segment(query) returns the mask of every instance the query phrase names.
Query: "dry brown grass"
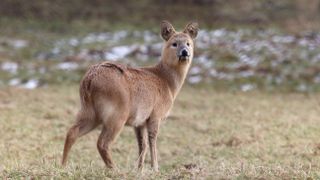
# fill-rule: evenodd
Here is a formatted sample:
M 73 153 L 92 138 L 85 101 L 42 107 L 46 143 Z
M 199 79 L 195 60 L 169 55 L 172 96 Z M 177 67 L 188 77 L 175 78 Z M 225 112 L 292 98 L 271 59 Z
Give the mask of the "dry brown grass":
M 19 179 L 24 177 L 43 178 L 59 178 L 78 179 L 83 178 L 146 179 L 225 178 L 235 178 L 244 179 L 251 178 L 284 179 L 295 178 L 304 179 L 309 177 L 320 178 L 319 172 L 320 168 L 320 108 L 319 104 L 320 94 L 305 95 L 301 94 L 272 94 L 261 92 L 237 93 L 217 91 L 207 87 L 197 88 L 185 87 L 176 102 L 170 118 L 162 124 L 158 145 L 160 157 L 160 173 L 154 174 L 148 164 L 143 174 L 137 174 L 134 167 L 137 157 L 137 147 L 132 129 L 126 127 L 114 145 L 113 152 L 114 159 L 120 171 L 114 172 L 106 169 L 96 149 L 96 142 L 99 130 L 93 132 L 79 140 L 72 149 L 67 167 L 61 168 L 60 163 L 65 133 L 72 123 L 79 104 L 77 86 L 50 86 L 30 91 L 11 88 L 0 90 L 0 97 L 0 158 L 0 171 L 3 178 Z

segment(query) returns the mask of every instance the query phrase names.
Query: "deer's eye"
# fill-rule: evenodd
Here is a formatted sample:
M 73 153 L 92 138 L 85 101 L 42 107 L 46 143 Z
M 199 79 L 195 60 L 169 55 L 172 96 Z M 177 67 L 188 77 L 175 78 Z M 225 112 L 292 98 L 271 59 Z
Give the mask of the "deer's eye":
M 190 45 L 190 43 L 188 41 L 187 44 L 188 48 Z
M 173 43 L 172 45 L 173 47 L 177 47 L 177 43 Z

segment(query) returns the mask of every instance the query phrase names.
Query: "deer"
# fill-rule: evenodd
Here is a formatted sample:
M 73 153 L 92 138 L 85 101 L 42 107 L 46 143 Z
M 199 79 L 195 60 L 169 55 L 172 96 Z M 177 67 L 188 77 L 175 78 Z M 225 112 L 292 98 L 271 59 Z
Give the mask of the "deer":
M 167 21 L 161 21 L 161 36 L 164 40 L 160 62 L 153 66 L 147 67 L 135 68 L 115 62 L 105 61 L 92 66 L 88 69 L 81 81 L 79 90 L 81 107 L 76 117 L 76 120 L 72 127 L 68 130 L 65 141 L 62 160 L 62 165 L 65 166 L 68 154 L 72 146 L 78 138 L 90 132 L 98 126 L 102 124 L 102 129 L 97 142 L 97 149 L 107 168 L 115 168 L 111 155 L 111 145 L 122 130 L 125 125 L 133 127 L 138 144 L 138 169 L 142 170 L 147 152 L 147 146 L 149 146 L 151 158 L 151 166 L 155 173 L 159 171 L 156 146 L 160 123 L 167 118 L 175 100 L 186 78 L 187 73 L 191 65 L 194 54 L 194 41 L 198 33 L 198 23 L 194 22 L 189 23 L 185 26 L 184 30 L 179 32 L 175 30 L 171 23 Z

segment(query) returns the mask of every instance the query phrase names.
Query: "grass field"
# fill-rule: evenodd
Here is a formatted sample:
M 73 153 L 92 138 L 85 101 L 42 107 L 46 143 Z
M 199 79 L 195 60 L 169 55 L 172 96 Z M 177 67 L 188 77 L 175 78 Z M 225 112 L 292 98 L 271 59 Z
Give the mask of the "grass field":
M 138 1 L 84 0 L 70 0 L 66 3 L 62 0 L 32 0 L 27 3 L 19 0 L 1 0 L 0 8 L 0 179 L 320 179 L 320 48 L 320 0 L 293 0 L 230 1 L 214 0 L 142 0 Z M 160 58 L 161 40 L 159 34 L 159 22 L 164 19 L 170 20 L 178 30 L 183 28 L 188 21 L 198 21 L 201 30 L 196 41 L 195 57 L 184 87 L 177 100 L 170 116 L 161 126 L 158 142 L 160 173 L 151 171 L 149 153 L 143 174 L 137 173 L 135 165 L 138 157 L 138 149 L 133 129 L 126 126 L 112 148 L 113 159 L 118 168 L 115 172 L 105 168 L 96 147 L 100 128 L 79 139 L 72 148 L 66 168 L 60 165 L 65 136 L 68 129 L 72 124 L 79 107 L 78 83 L 89 65 L 113 58 L 119 62 L 135 66 L 152 64 Z
M 79 139 L 72 149 L 67 166 L 63 168 L 60 163 L 65 134 L 73 121 L 79 105 L 77 85 L 70 86 L 51 86 L 30 90 L 8 88 L 0 90 L 0 110 L 1 118 L 0 129 L 0 170 L 2 178 L 19 179 L 28 177 L 38 179 L 48 178 L 87 179 L 107 178 L 116 179 L 195 179 L 232 178 L 245 179 L 258 178 L 275 179 L 273 178 L 289 179 L 293 178 L 304 179 L 311 177 L 316 179 L 320 177 L 320 118 L 319 94 L 299 94 L 269 93 L 254 91 L 245 93 L 225 92 L 215 90 L 209 87 L 184 87 L 175 104 L 170 117 L 162 124 L 158 141 L 160 173 L 153 173 L 148 163 L 143 174 L 136 173 L 135 166 L 137 155 L 137 146 L 132 128 L 126 127 L 113 146 L 113 158 L 118 167 L 118 171 L 111 171 L 105 168 L 96 148 L 96 142 L 99 129 Z

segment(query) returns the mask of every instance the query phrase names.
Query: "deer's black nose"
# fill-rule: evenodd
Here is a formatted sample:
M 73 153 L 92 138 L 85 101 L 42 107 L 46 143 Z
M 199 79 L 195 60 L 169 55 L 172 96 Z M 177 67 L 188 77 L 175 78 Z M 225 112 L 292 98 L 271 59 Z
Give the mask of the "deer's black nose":
M 183 48 L 181 55 L 184 56 L 188 56 L 188 51 L 184 49 Z
M 180 51 L 180 56 L 185 57 L 189 56 L 189 51 L 188 53 L 187 48 L 186 50 L 185 48 Z

